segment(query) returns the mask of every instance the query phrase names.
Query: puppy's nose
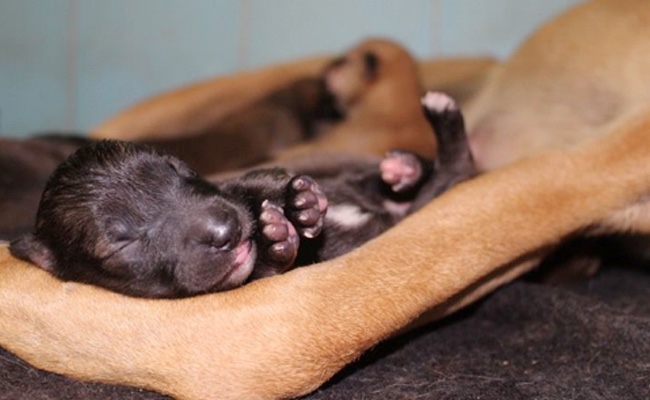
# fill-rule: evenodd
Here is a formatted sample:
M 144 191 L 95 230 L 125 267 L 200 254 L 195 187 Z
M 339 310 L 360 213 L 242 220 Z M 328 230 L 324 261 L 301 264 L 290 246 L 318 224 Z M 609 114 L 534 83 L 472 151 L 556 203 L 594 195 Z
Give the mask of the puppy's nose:
M 215 213 L 208 219 L 206 227 L 210 234 L 211 240 L 210 245 L 215 248 L 221 250 L 230 250 L 238 244 L 241 238 L 241 226 L 238 222 L 237 218 L 232 213 L 222 211 Z

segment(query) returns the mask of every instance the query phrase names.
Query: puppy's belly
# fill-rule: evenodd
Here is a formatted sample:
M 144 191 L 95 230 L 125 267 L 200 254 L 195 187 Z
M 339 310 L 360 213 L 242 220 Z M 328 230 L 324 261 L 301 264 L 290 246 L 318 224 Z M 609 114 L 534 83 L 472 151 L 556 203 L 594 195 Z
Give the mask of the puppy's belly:
M 362 227 L 370 221 L 372 217 L 372 214 L 365 212 L 358 206 L 350 203 L 344 203 L 330 206 L 325 217 L 327 222 L 334 224 L 347 229 L 354 229 Z

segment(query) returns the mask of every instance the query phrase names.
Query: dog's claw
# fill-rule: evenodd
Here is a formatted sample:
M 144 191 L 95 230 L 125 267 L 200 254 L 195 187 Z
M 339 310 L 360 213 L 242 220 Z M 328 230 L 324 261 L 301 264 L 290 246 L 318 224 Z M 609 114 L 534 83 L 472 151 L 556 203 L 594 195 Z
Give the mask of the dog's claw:
M 294 224 L 296 229 L 300 235 L 306 238 L 313 238 L 318 236 L 322 230 L 325 215 L 328 205 L 328 200 L 319 185 L 311 178 L 304 175 L 294 177 L 290 182 L 285 210 L 288 218 Z

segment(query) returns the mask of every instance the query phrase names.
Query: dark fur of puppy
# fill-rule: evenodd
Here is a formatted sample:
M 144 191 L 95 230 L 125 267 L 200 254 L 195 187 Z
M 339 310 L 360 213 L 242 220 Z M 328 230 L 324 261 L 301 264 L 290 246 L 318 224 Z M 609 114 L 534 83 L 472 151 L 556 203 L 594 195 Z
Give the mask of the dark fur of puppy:
M 435 160 L 429 160 L 409 151 L 391 150 L 380 163 L 355 161 L 346 164 L 338 163 L 329 169 L 319 165 L 295 167 L 300 174 L 307 174 L 316 180 L 329 200 L 330 206 L 325 218 L 325 226 L 321 235 L 305 245 L 303 240 L 297 261 L 301 265 L 333 258 L 345 253 L 380 234 L 454 185 L 475 175 L 473 160 L 466 137 L 463 116 L 451 98 L 441 93 L 428 93 L 422 100 L 424 114 L 436 137 L 439 155 Z
M 213 129 L 191 137 L 151 140 L 144 142 L 165 153 L 176 156 L 184 161 L 200 174 L 248 166 L 268 159 L 278 150 L 309 139 L 316 133 L 318 123 L 338 120 L 339 116 L 321 79 L 306 78 L 294 82 L 271 93 L 249 106 L 228 116 Z M 57 166 L 79 147 L 92 142 L 92 140 L 78 135 L 52 133 L 27 139 L 0 139 L 0 240 L 12 239 L 33 227 L 39 199 L 47 179 Z
M 217 186 L 202 179 L 184 163 L 172 156 L 162 156 L 149 147 L 123 142 L 106 142 L 102 141 L 81 148 L 56 170 L 47 184 L 39 206 L 34 234 L 26 234 L 12 243 L 12 251 L 18 256 L 29 260 L 63 279 L 92 283 L 131 295 L 149 297 L 178 297 L 240 286 L 250 275 L 254 268 L 262 275 L 268 269 L 289 263 L 297 245 L 287 230 L 287 222 L 272 214 L 266 222 L 265 214 L 277 212 L 271 207 L 284 207 L 287 200 L 299 201 L 303 191 L 311 190 L 310 181 L 293 179 L 281 170 L 274 169 L 250 173 L 237 180 Z M 317 208 L 315 215 L 307 208 L 319 205 L 302 201 L 303 208 L 295 211 L 296 225 L 305 230 L 318 229 L 322 217 Z
M 291 174 L 280 168 L 254 170 L 238 178 L 211 183 L 201 178 L 184 163 L 173 157 L 160 155 L 148 147 L 120 142 L 99 142 L 82 148 L 57 169 L 48 182 L 40 202 L 35 231 L 12 242 L 11 251 L 17 257 L 28 260 L 64 279 L 91 283 L 130 295 L 148 297 L 180 297 L 233 288 L 249 280 L 281 273 L 291 268 L 335 257 L 378 235 L 452 185 L 472 175 L 474 170 L 465 135 L 461 113 L 446 95 L 430 94 L 423 100 L 425 113 L 438 137 L 439 146 L 449 152 L 432 163 L 408 152 L 392 151 L 381 164 L 360 162 L 337 171 L 313 170 L 317 182 L 304 174 Z

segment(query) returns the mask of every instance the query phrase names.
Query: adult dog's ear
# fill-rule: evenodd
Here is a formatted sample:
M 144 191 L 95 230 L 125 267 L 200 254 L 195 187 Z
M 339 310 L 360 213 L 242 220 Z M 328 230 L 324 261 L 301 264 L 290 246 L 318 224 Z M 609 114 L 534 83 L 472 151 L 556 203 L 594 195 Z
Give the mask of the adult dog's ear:
M 363 56 L 365 71 L 366 78 L 369 80 L 373 80 L 377 78 L 379 65 L 379 57 L 373 52 L 365 52 Z
M 10 244 L 9 249 L 11 254 L 16 257 L 23 260 L 28 261 L 48 271 L 54 271 L 56 265 L 55 258 L 50 249 L 43 243 L 32 233 L 28 233 L 14 240 Z

